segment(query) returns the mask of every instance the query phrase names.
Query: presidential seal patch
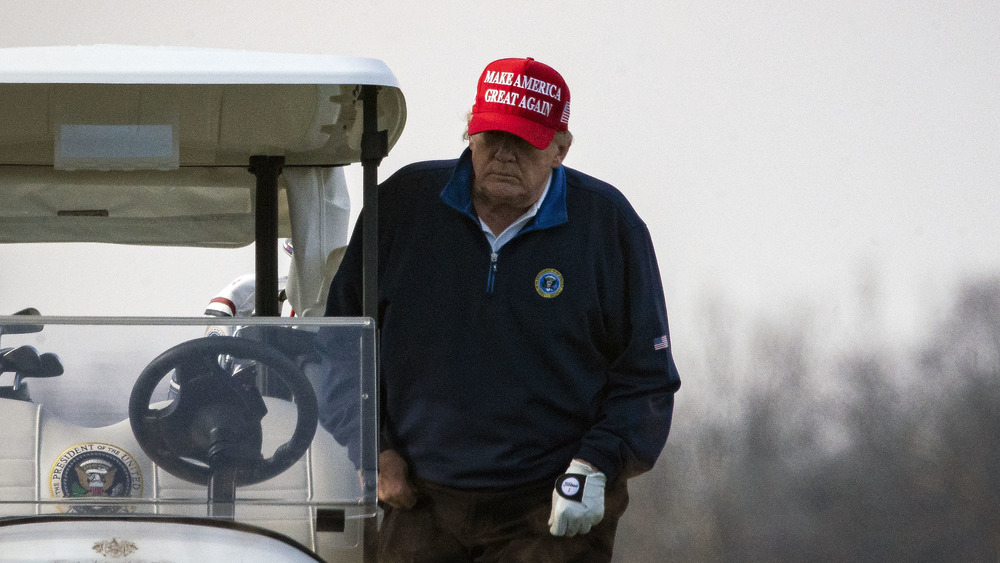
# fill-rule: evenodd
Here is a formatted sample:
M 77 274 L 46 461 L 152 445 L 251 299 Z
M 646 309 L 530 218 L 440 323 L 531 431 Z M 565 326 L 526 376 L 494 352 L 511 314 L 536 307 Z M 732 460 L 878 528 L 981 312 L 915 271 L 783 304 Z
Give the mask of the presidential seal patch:
M 138 497 L 142 495 L 143 483 L 141 471 L 138 463 L 133 456 L 126 451 L 114 445 L 103 443 L 84 443 L 68 448 L 57 458 L 50 473 L 50 488 L 53 497 L 60 498 L 113 497 Z M 128 510 L 123 506 L 87 507 L 75 506 L 70 511 L 113 511 Z
M 561 273 L 557 270 L 549 268 L 541 271 L 535 278 L 535 287 L 538 294 L 545 298 L 553 298 L 557 296 L 562 292 L 564 281 Z

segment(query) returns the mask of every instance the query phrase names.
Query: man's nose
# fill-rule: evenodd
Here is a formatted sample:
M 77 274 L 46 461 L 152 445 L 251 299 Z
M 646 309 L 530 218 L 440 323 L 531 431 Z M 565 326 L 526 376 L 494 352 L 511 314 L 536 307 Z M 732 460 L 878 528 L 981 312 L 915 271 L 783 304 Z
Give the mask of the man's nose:
M 516 159 L 516 141 L 511 134 L 503 134 L 497 141 L 495 156 L 499 159 L 512 160 Z

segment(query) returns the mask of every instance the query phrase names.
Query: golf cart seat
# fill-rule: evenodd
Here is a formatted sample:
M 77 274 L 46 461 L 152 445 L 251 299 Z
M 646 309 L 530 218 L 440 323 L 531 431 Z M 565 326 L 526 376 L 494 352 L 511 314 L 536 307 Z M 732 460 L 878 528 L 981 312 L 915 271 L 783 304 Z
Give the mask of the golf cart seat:
M 127 468 L 128 477 L 120 481 L 130 487 L 138 487 L 140 494 L 148 476 L 154 475 L 154 468 L 137 443 L 126 420 L 113 425 L 97 428 L 87 428 L 65 423 L 40 405 L 30 402 L 3 398 L 0 403 L 4 418 L 4 432 L 0 434 L 0 492 L 4 499 L 20 499 L 24 504 L 0 504 L 0 516 L 66 512 L 70 507 L 48 504 L 34 504 L 33 501 L 47 501 L 58 496 L 55 492 L 62 489 L 62 477 L 66 477 L 71 492 L 83 495 L 89 491 L 79 489 L 82 485 L 77 478 L 76 467 L 84 465 L 70 462 L 94 454 L 96 468 L 116 470 L 121 467 Z M 109 460 L 108 456 L 120 459 L 121 465 Z

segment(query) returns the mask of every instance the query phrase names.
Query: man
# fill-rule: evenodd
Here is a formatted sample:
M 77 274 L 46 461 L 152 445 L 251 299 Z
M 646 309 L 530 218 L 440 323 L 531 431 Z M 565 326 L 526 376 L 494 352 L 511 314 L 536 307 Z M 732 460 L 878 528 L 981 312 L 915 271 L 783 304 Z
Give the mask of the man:
M 627 504 L 626 479 L 651 468 L 666 441 L 679 379 L 671 354 L 662 286 L 648 231 L 622 194 L 610 185 L 563 166 L 572 138 L 568 130 L 570 92 L 560 74 L 530 58 L 496 60 L 481 75 L 468 129 L 469 147 L 457 161 L 423 162 L 403 168 L 380 186 L 379 218 L 382 438 L 380 443 L 378 497 L 387 508 L 378 539 L 379 561 L 610 561 L 617 523 Z M 358 226 L 329 293 L 327 316 L 361 315 L 361 243 Z M 333 376 L 320 392 L 322 422 L 335 436 L 346 417 L 339 409 L 337 380 Z

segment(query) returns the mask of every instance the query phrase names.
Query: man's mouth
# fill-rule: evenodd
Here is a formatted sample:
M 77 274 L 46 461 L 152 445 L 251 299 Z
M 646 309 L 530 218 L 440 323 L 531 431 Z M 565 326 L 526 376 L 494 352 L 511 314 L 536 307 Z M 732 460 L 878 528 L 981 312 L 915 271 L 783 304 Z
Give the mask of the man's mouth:
M 500 172 L 491 172 L 490 176 L 498 180 L 509 182 L 519 182 L 520 180 L 519 176 L 513 174 L 509 174 Z

